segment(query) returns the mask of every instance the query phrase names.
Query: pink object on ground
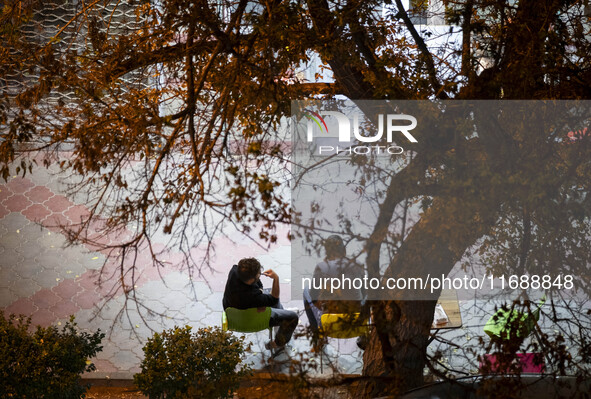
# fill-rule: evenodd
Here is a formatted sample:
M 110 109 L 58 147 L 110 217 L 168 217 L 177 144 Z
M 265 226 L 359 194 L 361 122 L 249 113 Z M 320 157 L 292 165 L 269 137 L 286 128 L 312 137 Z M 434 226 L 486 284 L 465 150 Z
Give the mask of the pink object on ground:
M 541 373 L 545 372 L 545 364 L 543 356 L 541 353 L 519 353 L 515 355 L 521 366 L 522 373 Z M 497 360 L 497 355 L 491 354 L 485 354 L 484 357 L 487 363 L 490 363 L 490 371 L 496 373 L 507 373 L 510 372 L 506 369 L 502 370 Z M 482 371 L 485 365 L 485 362 L 481 361 L 479 369 Z

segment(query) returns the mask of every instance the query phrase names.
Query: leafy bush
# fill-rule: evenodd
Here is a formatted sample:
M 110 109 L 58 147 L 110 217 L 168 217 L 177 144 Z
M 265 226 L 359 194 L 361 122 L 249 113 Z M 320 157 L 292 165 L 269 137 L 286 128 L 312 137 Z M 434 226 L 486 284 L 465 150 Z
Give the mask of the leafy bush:
M 190 326 L 183 328 L 177 327 L 160 333 L 156 333 L 148 341 L 143 349 L 145 357 L 141 365 L 141 372 L 134 376 L 134 380 L 138 388 L 151 399 L 164 398 L 229 398 L 238 386 L 241 378 L 250 373 L 250 368 L 242 363 L 242 356 L 244 351 L 243 338 L 236 338 L 231 333 L 222 331 L 218 328 L 202 328 L 193 334 Z
M 73 315 L 60 332 L 56 327 L 43 328 L 38 326 L 33 333 L 30 328 L 31 322 L 30 318 L 22 317 L 18 318 L 14 315 L 10 315 L 8 319 L 0 311 L 0 396 L 5 397 L 19 398 L 66 399 L 83 397 L 88 386 L 81 385 L 81 373 L 95 370 L 95 365 L 87 360 L 103 349 L 100 344 L 104 334 L 98 331 L 93 334 L 77 332 Z

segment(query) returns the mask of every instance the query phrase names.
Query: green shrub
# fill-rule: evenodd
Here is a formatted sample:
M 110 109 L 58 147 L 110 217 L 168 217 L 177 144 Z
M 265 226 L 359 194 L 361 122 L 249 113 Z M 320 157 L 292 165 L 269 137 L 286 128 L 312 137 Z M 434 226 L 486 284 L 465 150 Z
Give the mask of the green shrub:
M 84 397 L 84 393 L 88 387 L 81 385 L 80 373 L 94 371 L 95 365 L 87 360 L 97 354 L 102 348 L 100 344 L 104 334 L 98 331 L 93 334 L 77 332 L 73 315 L 60 332 L 56 327 L 43 328 L 38 326 L 34 332 L 30 331 L 31 318 L 19 317 L 11 314 L 7 320 L 0 311 L 0 393 L 1 397 L 21 398 L 64 399 Z
M 134 376 L 134 380 L 138 388 L 151 399 L 164 398 L 227 398 L 232 396 L 233 392 L 238 386 L 242 377 L 250 373 L 250 368 L 242 363 L 242 356 L 244 352 L 243 339 L 234 337 L 231 333 L 222 331 L 218 328 L 202 328 L 193 334 L 190 326 L 183 328 L 177 327 L 160 333 L 156 333 L 148 341 L 143 349 L 145 357 L 141 365 L 142 371 Z

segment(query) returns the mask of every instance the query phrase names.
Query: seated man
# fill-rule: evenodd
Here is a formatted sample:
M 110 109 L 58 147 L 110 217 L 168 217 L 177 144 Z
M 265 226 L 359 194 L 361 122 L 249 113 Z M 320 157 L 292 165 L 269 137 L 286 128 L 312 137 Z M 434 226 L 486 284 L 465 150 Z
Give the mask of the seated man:
M 361 321 L 367 319 L 366 310 L 363 306 L 364 300 L 364 293 L 362 289 L 344 288 L 330 292 L 327 290 L 312 288 L 304 290 L 304 305 L 310 324 L 314 344 L 317 345 L 322 313 L 329 313 L 345 314 L 352 315 L 358 313 L 362 315 Z M 327 278 L 340 279 L 342 275 L 350 279 L 364 279 L 364 268 L 353 260 L 347 259 L 345 244 L 339 235 L 332 235 L 323 242 L 326 254 L 325 260 L 316 265 L 313 276 L 315 282 L 320 282 Z M 367 337 L 363 336 L 357 340 L 358 347 L 365 349 Z
M 262 267 L 258 260 L 254 258 L 244 258 L 239 261 L 238 264 L 233 266 L 228 276 L 223 298 L 223 305 L 224 309 L 231 307 L 239 309 L 266 307 L 272 307 L 270 323 L 270 327 L 278 326 L 279 329 L 274 340 L 266 344 L 266 349 L 276 349 L 284 347 L 291 337 L 298 323 L 298 316 L 295 312 L 283 309 L 279 301 L 280 288 L 278 275 L 271 269 L 262 272 Z M 272 278 L 273 282 L 270 294 L 264 292 L 262 284 L 260 280 L 261 275 Z

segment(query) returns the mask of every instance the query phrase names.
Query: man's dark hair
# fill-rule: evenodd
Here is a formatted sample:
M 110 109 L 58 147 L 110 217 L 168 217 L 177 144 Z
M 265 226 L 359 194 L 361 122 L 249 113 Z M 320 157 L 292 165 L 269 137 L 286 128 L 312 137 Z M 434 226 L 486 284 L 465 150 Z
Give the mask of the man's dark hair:
M 257 259 L 253 258 L 242 258 L 238 263 L 238 276 L 242 282 L 246 282 L 252 279 L 257 277 L 257 275 L 261 270 L 261 264 Z
M 341 237 L 337 235 L 332 235 L 324 240 L 324 246 L 326 253 L 326 258 L 341 258 L 346 256 L 346 250 L 345 245 Z

